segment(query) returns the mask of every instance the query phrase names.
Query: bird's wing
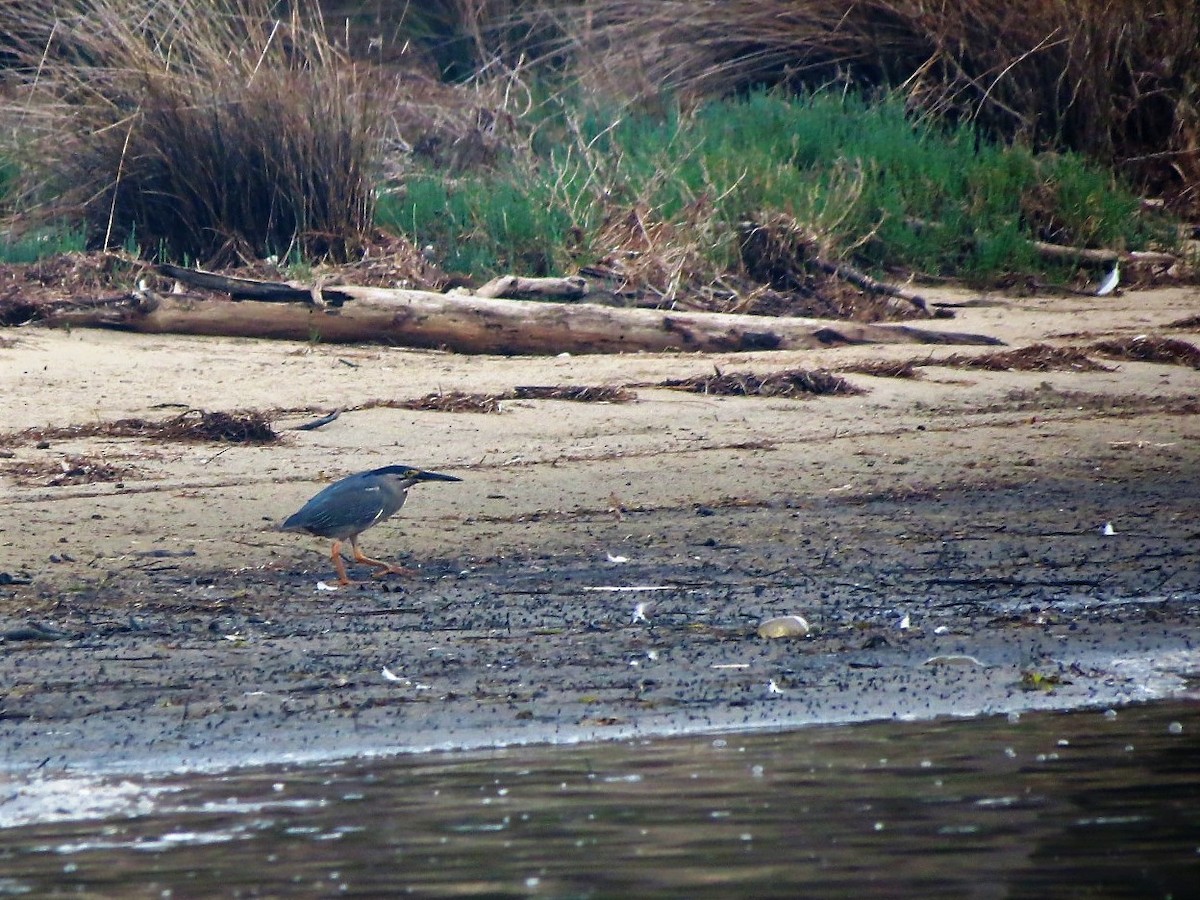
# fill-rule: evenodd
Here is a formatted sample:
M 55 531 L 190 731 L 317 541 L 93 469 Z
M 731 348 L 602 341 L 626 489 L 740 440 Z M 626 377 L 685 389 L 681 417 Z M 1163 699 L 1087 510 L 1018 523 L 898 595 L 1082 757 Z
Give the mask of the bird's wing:
M 304 522 L 307 529 L 315 533 L 342 534 L 346 536 L 355 535 L 376 523 L 384 511 L 383 497 L 379 487 L 364 487 L 349 497 L 344 494 L 319 494 L 313 498 L 293 518 Z

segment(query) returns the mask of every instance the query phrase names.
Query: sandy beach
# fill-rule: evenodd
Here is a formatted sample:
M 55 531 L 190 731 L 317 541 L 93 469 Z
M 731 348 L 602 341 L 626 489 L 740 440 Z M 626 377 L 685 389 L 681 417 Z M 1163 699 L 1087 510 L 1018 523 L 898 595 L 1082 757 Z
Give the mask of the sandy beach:
M 1200 584 L 1200 370 L 1088 355 L 1110 370 L 986 371 L 938 366 L 940 358 L 989 348 L 858 346 L 804 352 L 477 358 L 385 347 L 28 328 L 6 329 L 0 352 L 0 573 L 0 767 L 147 771 L 468 746 L 1077 706 L 1191 695 L 1188 678 L 1200 670 L 1196 613 Z M 1102 297 L 982 297 L 960 289 L 933 294 L 968 304 L 945 328 L 994 335 L 1013 348 L 1039 343 L 1087 349 L 1101 339 L 1149 334 L 1197 343 L 1200 331 L 1167 326 L 1200 311 L 1196 288 L 1168 288 Z M 416 568 L 417 574 L 335 591 L 326 541 L 270 530 L 324 484 L 351 472 L 401 462 L 461 476 L 463 483 L 418 485 L 401 514 L 361 538 L 365 552 Z M 706 396 L 649 386 L 671 377 L 841 366 L 879 359 L 919 359 L 918 379 L 845 376 L 865 394 L 804 399 Z M 37 430 L 129 418 L 162 419 L 189 409 L 263 411 L 283 438 L 261 446 L 100 437 L 37 439 Z M 522 385 L 623 386 L 638 396 L 628 404 L 505 399 L 496 414 L 351 407 L 448 391 L 500 393 Z M 801 614 L 813 628 L 806 639 L 767 640 L 756 633 L 765 617 Z M 338 420 L 312 432 L 288 429 L 337 408 Z

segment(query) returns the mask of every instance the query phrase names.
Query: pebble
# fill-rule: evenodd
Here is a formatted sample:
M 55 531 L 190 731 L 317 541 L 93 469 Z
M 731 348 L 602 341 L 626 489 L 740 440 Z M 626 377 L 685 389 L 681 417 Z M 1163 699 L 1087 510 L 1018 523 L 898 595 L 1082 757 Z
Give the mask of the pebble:
M 800 615 L 788 615 L 767 619 L 759 624 L 757 632 L 760 637 L 769 639 L 784 638 L 797 638 L 806 636 L 810 631 L 809 623 Z

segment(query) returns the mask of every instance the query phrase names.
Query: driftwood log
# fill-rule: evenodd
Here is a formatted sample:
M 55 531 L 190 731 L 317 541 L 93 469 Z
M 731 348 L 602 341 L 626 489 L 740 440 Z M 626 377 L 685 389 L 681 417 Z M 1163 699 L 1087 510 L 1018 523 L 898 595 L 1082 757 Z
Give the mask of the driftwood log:
M 336 295 L 336 286 L 331 286 L 326 282 L 310 285 L 245 278 L 164 263 L 155 266 L 161 274 L 198 288 L 226 293 L 234 300 L 259 300 L 267 302 L 312 302 L 316 305 L 325 305 L 324 295 L 327 289 Z M 473 292 L 476 296 L 491 298 L 560 300 L 579 300 L 587 294 L 587 282 L 581 277 L 529 277 L 506 275 L 497 277 L 482 285 Z
M 560 300 L 580 300 L 587 294 L 587 282 L 581 277 L 546 277 L 534 278 L 511 275 L 505 275 L 493 279 L 473 291 L 475 296 L 493 298 Z
M 422 348 L 438 348 L 462 353 L 519 354 L 598 353 L 632 351 L 739 351 L 814 348 L 841 344 L 900 343 L 997 345 L 1002 342 L 990 337 L 902 325 L 853 323 L 842 321 L 610 307 L 586 303 L 559 303 L 483 298 L 476 295 L 340 285 L 324 287 L 320 306 L 305 291 L 295 290 L 295 302 L 211 299 L 184 294 L 160 295 L 144 291 L 121 299 L 51 311 L 42 319 L 47 325 L 109 327 L 148 333 L 173 333 L 336 342 L 375 342 Z
M 1101 264 L 1124 263 L 1131 266 L 1141 265 L 1148 266 L 1171 266 L 1183 261 L 1180 256 L 1170 253 L 1158 251 L 1125 251 L 1103 248 L 1088 248 L 1057 244 L 1034 239 L 1031 244 L 1034 251 L 1043 258 L 1061 261 L 1077 261 Z M 905 220 L 910 227 L 919 232 L 935 227 L 937 223 L 910 217 Z
M 1033 241 L 1033 247 L 1043 257 L 1061 260 L 1079 260 L 1087 262 L 1102 263 L 1122 262 L 1133 265 L 1139 264 L 1148 265 L 1170 265 L 1180 262 L 1179 257 L 1169 253 L 1154 251 L 1131 251 L 1125 252 L 1107 249 L 1082 248 L 1048 243 L 1041 241 Z

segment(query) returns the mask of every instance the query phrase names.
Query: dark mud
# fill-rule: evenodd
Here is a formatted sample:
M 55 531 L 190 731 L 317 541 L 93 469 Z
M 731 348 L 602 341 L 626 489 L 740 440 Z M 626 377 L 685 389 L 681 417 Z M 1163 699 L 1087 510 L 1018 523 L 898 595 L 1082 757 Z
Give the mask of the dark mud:
M 81 584 L 68 592 L 5 586 L 0 591 L 35 591 L 23 614 L 7 603 L 0 629 L 9 635 L 0 647 L 0 766 L 10 771 L 166 771 L 385 753 L 855 721 L 1118 704 L 1166 696 L 1193 697 L 1200 670 L 1200 530 L 1195 479 L 1188 473 L 1160 469 L 1124 483 L 1036 477 L 1002 486 L 980 484 L 841 499 L 794 497 L 756 504 L 627 511 L 622 525 L 640 549 L 626 560 L 613 551 L 477 559 L 470 552 L 424 561 L 418 576 L 332 592 L 317 587 L 332 576 L 315 553 L 313 571 L 203 571 L 164 554 L 130 577 Z M 765 617 L 795 613 L 814 625 L 804 640 L 764 640 L 755 631 Z

